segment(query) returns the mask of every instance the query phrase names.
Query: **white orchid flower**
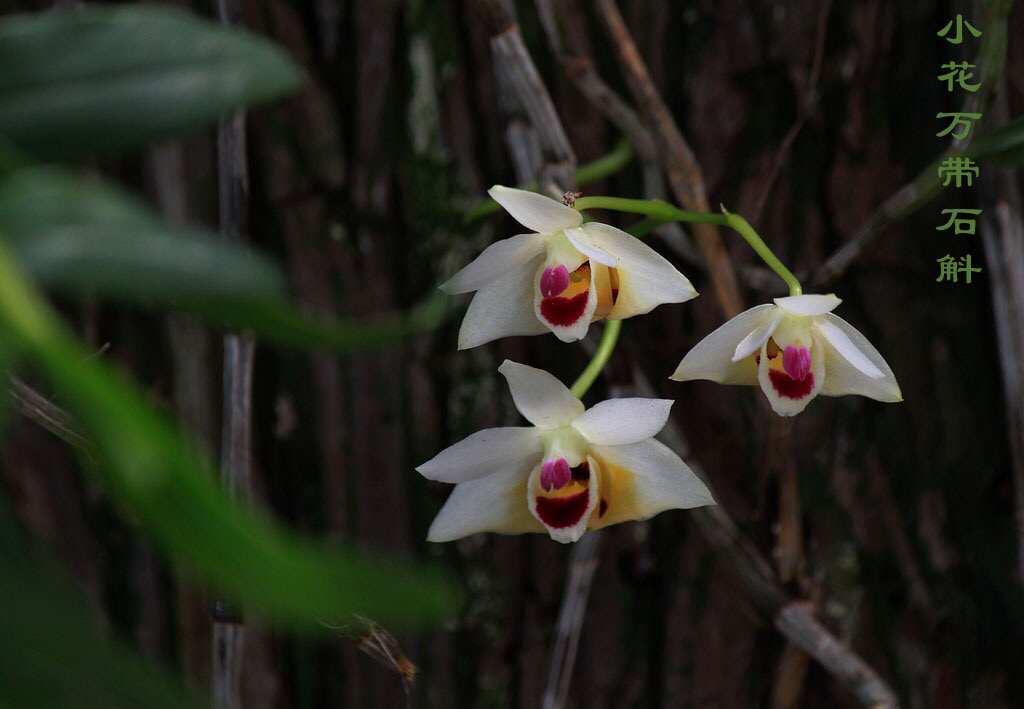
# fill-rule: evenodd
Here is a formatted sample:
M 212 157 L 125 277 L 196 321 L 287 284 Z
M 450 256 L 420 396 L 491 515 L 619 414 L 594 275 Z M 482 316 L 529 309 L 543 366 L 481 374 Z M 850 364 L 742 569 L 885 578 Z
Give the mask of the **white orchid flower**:
M 760 385 L 775 412 L 783 416 L 797 415 L 816 395 L 835 396 L 855 394 L 886 402 L 902 402 L 902 395 L 893 373 L 881 355 L 860 332 L 845 321 L 831 313 L 842 301 L 833 294 L 788 296 L 774 299 L 774 303 L 757 306 L 733 318 L 704 338 L 682 360 L 671 378 L 680 381 L 706 379 L 725 384 Z
M 440 287 L 449 295 L 476 291 L 460 329 L 458 349 L 467 349 L 504 336 L 541 334 L 549 330 L 567 343 L 584 338 L 592 321 L 602 318 L 619 320 L 649 312 L 659 304 L 684 302 L 698 295 L 689 281 L 661 256 L 634 237 L 614 227 L 597 223 L 584 223 L 581 214 L 558 201 L 536 193 L 494 185 L 488 193 L 520 223 L 533 231 L 496 242 Z
M 485 429 L 448 448 L 416 469 L 428 479 L 457 484 L 430 527 L 427 540 L 439 543 L 486 531 L 505 533 L 546 532 L 557 542 L 575 542 L 587 531 L 630 520 L 645 519 L 665 510 L 715 504 L 710 492 L 677 455 L 652 437 L 666 424 L 672 400 L 625 398 L 603 401 L 588 410 L 553 374 L 505 359 L 499 370 L 507 380 L 516 408 L 534 426 Z

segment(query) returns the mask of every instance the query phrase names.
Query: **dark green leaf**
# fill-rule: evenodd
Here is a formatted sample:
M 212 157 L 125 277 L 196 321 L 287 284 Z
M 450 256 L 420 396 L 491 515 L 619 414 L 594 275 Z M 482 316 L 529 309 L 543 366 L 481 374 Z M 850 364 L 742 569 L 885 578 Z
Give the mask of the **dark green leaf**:
M 42 159 L 113 152 L 186 133 L 210 123 L 232 109 L 277 98 L 300 85 L 301 72 L 282 50 L 266 40 L 243 31 L 224 28 L 178 9 L 148 5 L 125 5 L 10 16 L 0 21 L 0 135 Z
M 0 184 L 0 230 L 25 268 L 47 287 L 71 294 L 92 294 L 145 304 L 172 305 L 177 302 L 203 303 L 212 300 L 231 298 L 255 302 L 283 300 L 283 278 L 273 263 L 242 247 L 226 243 L 207 231 L 169 225 L 121 192 L 98 181 L 91 181 L 52 168 L 21 170 Z
M 967 151 L 967 155 L 978 161 L 989 161 L 1006 167 L 1017 168 L 1024 167 L 1024 116 L 1020 116 L 977 140 Z
M 19 343 L 60 394 L 62 403 L 76 417 L 93 444 L 97 470 L 111 496 L 172 556 L 186 560 L 195 573 L 269 618 L 302 625 L 341 620 L 356 612 L 386 623 L 399 624 L 435 619 L 452 609 L 453 589 L 436 571 L 402 565 L 352 549 L 322 549 L 267 520 L 258 517 L 232 503 L 219 488 L 216 473 L 161 414 L 146 402 L 146 397 L 100 359 L 92 358 L 65 332 L 0 247 L 0 336 Z
M 440 324 L 449 312 L 449 300 L 438 294 L 410 311 L 358 321 L 338 321 L 303 313 L 284 298 L 283 277 L 272 262 L 243 247 L 221 241 L 217 235 L 200 229 L 175 226 L 163 221 L 127 195 L 96 180 L 91 181 L 51 167 L 20 170 L 0 184 L 0 235 L 33 277 L 52 290 L 72 295 L 93 294 L 143 306 L 154 306 L 190 311 L 218 326 L 247 330 L 263 339 L 290 346 L 319 346 L 339 350 L 379 346 Z
M 123 646 L 104 637 L 96 626 L 84 601 L 73 589 L 75 585 L 48 556 L 34 549 L 10 518 L 7 506 L 0 504 L 0 635 L 0 705 L 27 709 L 60 707 L 74 709 L 151 707 L 155 709 L 179 709 L 203 706 L 198 698 L 190 695 L 167 674 L 141 660 Z

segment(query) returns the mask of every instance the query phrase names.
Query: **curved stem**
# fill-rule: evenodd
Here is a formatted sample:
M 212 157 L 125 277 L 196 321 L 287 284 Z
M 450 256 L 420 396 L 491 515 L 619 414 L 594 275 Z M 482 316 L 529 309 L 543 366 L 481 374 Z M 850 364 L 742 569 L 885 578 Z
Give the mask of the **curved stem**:
M 723 215 L 681 210 L 667 203 L 656 200 L 644 200 L 613 197 L 594 196 L 578 198 L 573 205 L 577 210 L 600 208 L 645 215 L 650 218 L 642 222 L 642 232 L 657 225 L 649 220 L 689 222 L 687 223 L 707 223 L 730 227 L 742 236 L 764 262 L 768 266 L 787 284 L 791 295 L 802 295 L 802 286 L 792 272 L 780 261 L 744 217 L 726 212 L 723 207 Z
M 667 221 L 681 221 L 695 223 L 706 223 L 723 225 L 727 223 L 723 215 L 689 211 L 679 209 L 668 203 L 657 200 L 646 200 L 599 196 L 589 196 L 576 199 L 572 207 L 578 210 L 601 208 L 645 215 Z
M 786 283 L 789 288 L 791 296 L 802 295 L 802 286 L 792 272 L 780 261 L 744 217 L 726 212 L 724 215 L 727 219 L 726 224 L 738 232 L 748 243 L 765 263 Z
M 615 347 L 622 324 L 621 320 L 608 320 L 606 324 L 598 347 L 591 361 L 570 388 L 571 393 L 579 399 L 583 397 L 607 363 Z

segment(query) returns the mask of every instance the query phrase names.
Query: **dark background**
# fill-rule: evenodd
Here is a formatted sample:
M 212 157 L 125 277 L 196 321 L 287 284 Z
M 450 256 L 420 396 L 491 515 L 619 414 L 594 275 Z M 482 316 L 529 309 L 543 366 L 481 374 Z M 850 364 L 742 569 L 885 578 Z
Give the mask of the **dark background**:
M 873 240 L 841 275 L 822 287 L 845 300 L 838 313 L 863 332 L 888 360 L 903 390 L 903 404 L 819 398 L 795 419 L 775 423 L 758 390 L 666 380 L 683 353 L 725 319 L 705 270 L 652 236 L 651 243 L 689 276 L 703 297 L 626 322 L 609 381 L 629 388 L 631 364 L 646 374 L 660 396 L 677 399 L 673 413 L 723 508 L 776 569 L 789 597 L 810 603 L 828 628 L 880 674 L 908 707 L 1024 707 L 1024 626 L 1013 474 L 1022 469 L 1020 422 L 1005 412 L 1021 403 L 999 358 L 999 333 L 1021 334 L 996 317 L 982 237 L 936 232 L 943 207 L 1014 205 L 1020 226 L 1018 175 L 984 163 L 973 188 L 950 189 Z M 280 43 L 307 68 L 309 83 L 299 96 L 249 115 L 250 241 L 287 264 L 295 297 L 317 312 L 359 317 L 412 305 L 492 241 L 520 229 L 501 213 L 467 226 L 461 216 L 492 184 L 517 184 L 506 141 L 514 134 L 495 81 L 486 2 L 243 0 L 245 24 Z M 458 618 L 433 631 L 397 639 L 419 671 L 411 691 L 415 705 L 437 707 L 539 707 L 571 550 L 543 537 L 480 536 L 444 545 L 427 545 L 424 534 L 448 490 L 415 474 L 414 466 L 481 427 L 518 424 L 497 365 L 506 357 L 550 370 L 569 382 L 588 361 L 584 349 L 549 337 L 515 338 L 456 353 L 459 311 L 443 327 L 382 352 L 348 357 L 258 348 L 254 389 L 256 504 L 303 531 L 444 564 L 465 583 L 467 602 Z M 619 4 L 642 56 L 703 169 L 710 203 L 746 216 L 797 275 L 812 273 L 892 195 L 946 149 L 935 113 L 957 110 L 964 92 L 949 94 L 936 79 L 941 63 L 974 56 L 979 40 L 955 48 L 934 35 L 957 11 L 981 27 L 985 10 L 957 2 L 773 2 L 643 0 Z M 685 511 L 670 511 L 648 522 L 622 525 L 604 532 L 570 691 L 572 707 L 848 707 L 858 703 L 829 673 L 788 644 Z M 203 689 L 210 683 L 209 599 L 174 573 L 81 473 L 66 446 L 30 422 L 16 421 L 0 452 L 1 483 L 23 522 L 52 546 L 82 584 L 102 624 Z M 187 320 L 106 306 L 61 304 L 67 317 L 92 345 L 131 373 L 215 454 L 220 430 L 220 336 Z M 404 704 L 402 678 L 342 640 L 313 641 L 254 630 L 248 634 L 243 674 L 245 707 L 395 707 Z M 172 217 L 216 226 L 218 182 L 211 132 L 131 158 L 87 165 L 142 191 Z M 533 3 L 518 2 L 519 27 L 581 164 L 610 152 L 622 134 L 572 84 L 547 42 Z M 1018 115 L 1024 102 L 1024 10 L 1010 13 L 1007 66 L 985 119 Z M 629 96 L 605 32 L 588 1 L 568 14 L 602 77 L 623 96 Z M 969 284 L 936 283 L 939 256 L 968 254 L 986 269 Z M 644 197 L 640 161 L 583 192 Z M 737 235 L 722 233 L 736 265 L 756 265 L 756 257 Z M 746 278 L 742 292 L 748 307 L 780 294 L 776 282 L 754 288 Z M 1 1 L 2 12 L 46 9 L 47 3 Z M 607 393 L 607 378 L 588 395 L 590 405 Z

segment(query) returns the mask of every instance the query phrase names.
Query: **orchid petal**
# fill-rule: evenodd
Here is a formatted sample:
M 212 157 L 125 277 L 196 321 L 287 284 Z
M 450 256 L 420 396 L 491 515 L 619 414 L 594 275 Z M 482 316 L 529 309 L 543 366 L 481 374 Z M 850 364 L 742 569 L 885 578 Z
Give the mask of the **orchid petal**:
M 646 313 L 663 303 L 681 303 L 696 297 L 697 293 L 688 279 L 682 274 L 666 259 L 638 239 L 614 227 L 598 223 L 586 223 L 573 234 L 584 231 L 588 245 L 614 257 L 619 283 L 615 304 L 608 316 L 611 320 L 619 320 Z
M 724 384 L 756 385 L 758 381 L 757 368 L 753 357 L 734 362 L 732 358 L 740 345 L 755 332 L 768 326 L 776 317 L 779 308 L 771 304 L 763 304 L 743 312 L 729 320 L 704 338 L 688 352 L 670 378 L 679 381 L 705 379 Z
M 545 531 L 545 527 L 532 515 L 525 504 L 529 469 L 518 469 L 510 468 L 500 472 L 456 485 L 446 502 L 432 523 L 426 539 L 432 542 L 445 542 L 487 531 L 510 534 Z M 534 467 L 539 469 L 539 464 L 534 460 Z
M 782 318 L 782 313 L 778 312 L 774 317 L 757 328 L 744 338 L 737 346 L 732 357 L 732 362 L 737 362 L 752 355 L 756 352 L 760 350 L 762 345 L 770 338 L 777 328 Z
M 635 443 L 653 437 L 666 425 L 673 400 L 640 398 L 617 398 L 598 403 L 572 422 L 573 427 L 592 443 L 601 445 L 614 446 Z
M 578 417 L 584 412 L 584 405 L 558 379 L 546 371 L 521 364 L 506 359 L 497 370 L 506 378 L 516 407 L 521 414 L 534 425 L 540 428 L 549 429 L 565 426 Z
M 825 350 L 813 336 L 810 349 L 810 370 L 801 381 L 794 380 L 784 369 L 772 368 L 770 359 L 767 355 L 767 343 L 762 345 L 758 367 L 758 383 L 768 399 L 773 411 L 780 416 L 793 416 L 803 411 L 811 400 L 815 398 L 822 389 L 827 378 L 825 368 Z M 780 352 L 775 358 L 780 361 L 783 356 Z M 802 383 L 806 388 L 800 388 Z
M 821 295 L 812 294 L 782 297 L 774 299 L 775 304 L 792 314 L 807 316 L 813 316 L 825 314 L 835 309 L 843 301 L 833 294 Z
M 647 519 L 667 509 L 687 509 L 716 503 L 707 487 L 673 451 L 659 441 L 651 439 L 637 443 L 619 446 L 601 446 L 593 448 L 593 454 L 601 466 L 601 497 L 608 507 L 591 519 L 591 528 L 595 529 L 626 521 Z
M 612 268 L 617 267 L 617 259 L 612 255 L 598 247 L 595 242 L 596 240 L 583 228 L 565 230 L 566 236 L 575 248 L 589 259 L 596 262 Z
M 533 427 L 502 427 L 481 430 L 443 450 L 430 460 L 415 469 L 427 479 L 450 483 L 460 483 L 498 473 L 509 468 L 522 469 L 524 460 L 529 461 L 540 455 L 543 449 L 538 430 Z
M 543 258 L 539 256 L 499 279 L 478 290 L 472 300 L 460 328 L 458 346 L 459 350 L 471 348 L 502 337 L 518 335 L 537 335 L 547 331 L 546 326 L 537 319 L 533 308 L 534 290 L 533 277 Z
M 544 238 L 538 234 L 524 234 L 511 237 L 491 244 L 475 259 L 455 274 L 439 288 L 446 293 L 451 294 L 463 293 L 477 290 L 499 279 L 505 274 L 516 269 L 530 261 L 544 251 Z
M 561 231 L 565 229 L 578 227 L 583 221 L 580 213 L 558 201 L 537 193 L 496 185 L 487 192 L 497 202 L 515 219 L 524 226 L 538 233 L 547 234 Z
M 539 478 L 541 468 L 537 466 L 531 474 L 526 488 L 528 509 L 537 521 L 542 524 L 553 540 L 562 543 L 577 542 L 587 530 L 589 522 L 600 499 L 598 464 L 592 457 L 588 456 L 587 460 L 591 474 L 584 490 L 571 483 L 567 488 L 562 489 L 570 494 L 548 495 L 543 493 Z
M 821 334 L 821 344 L 826 353 L 825 363 L 826 375 L 824 386 L 821 393 L 828 396 L 839 396 L 847 394 L 861 395 L 883 402 L 902 402 L 902 395 L 894 374 L 882 356 L 866 338 L 850 324 L 833 314 L 826 314 L 816 323 L 817 329 Z M 846 354 L 851 350 L 842 351 L 829 334 L 835 335 L 836 330 L 840 332 L 848 339 L 850 345 L 878 371 L 880 376 L 872 377 Z M 822 328 L 827 325 L 827 330 Z
M 851 365 L 871 379 L 878 379 L 884 376 L 883 372 L 871 361 L 869 357 L 858 348 L 844 330 L 832 322 L 820 317 L 816 324 L 817 329 L 837 353 L 841 356 Z

